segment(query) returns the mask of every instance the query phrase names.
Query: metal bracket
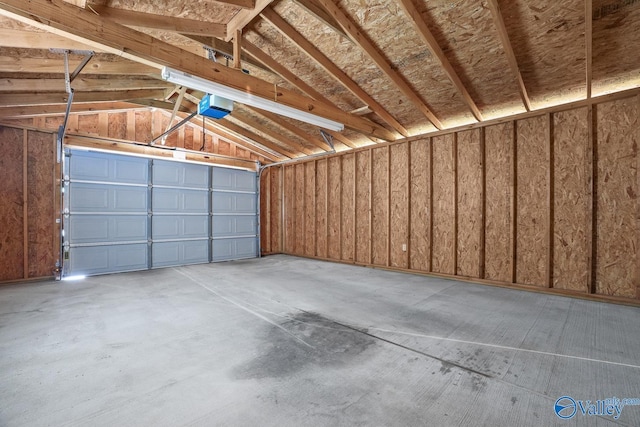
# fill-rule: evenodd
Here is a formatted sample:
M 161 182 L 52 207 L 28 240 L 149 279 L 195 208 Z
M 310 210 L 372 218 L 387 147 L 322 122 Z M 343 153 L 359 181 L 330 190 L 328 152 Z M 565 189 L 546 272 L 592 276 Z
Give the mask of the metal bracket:
M 197 111 L 195 111 L 190 114 L 181 121 L 167 130 L 167 131 L 153 139 L 149 144 L 150 145 L 154 145 L 156 141 L 157 141 L 164 138 L 188 122 L 194 117 L 197 115 Z
M 322 129 L 320 129 L 320 132 L 324 140 L 331 148 L 333 152 L 335 152 L 335 148 L 333 142 L 333 136 L 330 134 L 329 134 Z
M 53 53 L 57 53 L 64 54 L 65 80 L 65 89 L 68 96 L 66 110 L 63 124 L 59 127 L 57 137 L 57 163 L 61 163 L 62 148 L 68 122 L 74 95 L 74 90 L 71 86 L 71 82 L 78 76 L 94 55 L 94 51 L 79 50 L 57 49 L 53 48 L 49 50 Z M 69 53 L 84 55 L 84 58 L 71 74 L 69 70 Z

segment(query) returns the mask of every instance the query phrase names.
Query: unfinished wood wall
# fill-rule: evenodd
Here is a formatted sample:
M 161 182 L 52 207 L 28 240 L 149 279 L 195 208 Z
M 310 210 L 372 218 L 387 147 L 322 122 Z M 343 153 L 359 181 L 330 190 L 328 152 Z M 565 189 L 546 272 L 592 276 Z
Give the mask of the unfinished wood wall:
M 71 114 L 68 121 L 67 133 L 95 136 L 139 142 L 148 143 L 161 134 L 169 127 L 170 115 L 162 111 L 131 110 L 126 112 L 118 111 L 110 112 Z M 208 128 L 203 132 L 203 127 L 188 123 L 169 135 L 165 143 L 166 146 L 198 151 L 202 150 L 211 153 L 254 160 L 258 160 L 263 163 L 267 163 L 265 158 L 244 148 L 213 133 Z M 6 120 L 7 123 L 56 131 L 63 122 L 64 118 L 60 115 L 50 117 L 38 117 L 15 120 Z M 174 120 L 172 124 L 176 124 L 178 120 Z
M 270 252 L 277 252 L 272 243 L 284 231 L 281 253 L 352 263 L 434 273 L 481 281 L 545 288 L 564 293 L 577 293 L 636 301 L 640 299 L 640 222 L 639 183 L 640 96 L 633 96 L 584 107 L 535 116 L 473 129 L 387 145 L 373 146 L 325 158 L 305 161 L 274 168 L 267 177 L 263 193 L 282 201 L 283 210 L 263 211 L 263 220 L 273 224 L 263 240 Z
M 56 223 L 59 192 L 55 191 L 58 179 L 55 155 L 55 135 L 31 130 L 0 126 L 0 150 L 3 154 L 0 158 L 0 170 L 3 182 L 2 199 L 0 205 L 0 282 L 53 276 L 55 265 L 58 255 L 59 227 Z

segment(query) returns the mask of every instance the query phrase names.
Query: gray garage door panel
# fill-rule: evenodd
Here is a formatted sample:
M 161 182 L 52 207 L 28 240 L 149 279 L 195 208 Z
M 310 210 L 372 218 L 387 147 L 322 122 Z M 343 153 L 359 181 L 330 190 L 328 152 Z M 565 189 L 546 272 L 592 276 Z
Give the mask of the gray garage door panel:
M 239 213 L 256 215 L 257 204 L 256 194 L 244 193 L 221 192 L 214 189 L 213 195 L 212 208 L 213 212 L 218 213 L 224 213 L 235 214 Z
M 71 213 L 85 212 L 102 213 L 107 212 L 111 213 L 124 212 L 147 212 L 147 187 L 113 185 L 109 184 L 86 183 L 70 182 L 70 209 Z
M 246 236 L 253 236 L 257 234 L 257 221 L 255 216 L 243 216 L 221 215 L 214 215 L 213 220 L 213 237 Z
M 246 238 L 222 239 L 214 240 L 212 244 L 214 248 L 212 248 L 214 256 L 212 261 L 222 261 L 249 258 L 255 258 L 258 250 L 256 237 L 248 237 Z
M 139 244 L 78 247 L 72 247 L 70 250 L 70 274 L 77 275 L 75 274 L 89 275 L 130 271 L 143 270 L 148 268 L 147 247 L 146 243 Z
M 124 242 L 141 241 L 146 243 L 148 236 L 148 226 L 147 222 L 148 218 L 146 214 L 144 216 L 124 215 L 76 215 L 70 225 L 70 240 L 76 244 L 82 244 L 108 242 Z
M 256 173 L 251 172 L 217 167 L 213 167 L 213 185 L 214 189 L 235 191 L 240 192 L 256 192 L 256 188 L 257 184 L 256 179 Z
M 74 180 L 109 182 L 123 182 L 135 184 L 147 185 L 148 179 L 148 159 L 101 153 L 95 153 L 79 151 L 72 151 L 72 160 L 69 167 L 70 175 Z
M 153 268 L 162 267 L 184 265 L 190 264 L 205 263 L 209 262 L 208 255 L 208 239 L 204 240 L 185 241 L 167 242 L 162 242 L 154 243 L 152 248 L 153 258 L 152 264 Z
M 180 187 L 193 188 L 199 188 L 208 189 L 209 185 L 209 167 L 202 165 L 182 163 L 158 160 L 154 160 L 153 165 L 153 181 L 154 185 L 159 185 Z
M 208 213 L 209 195 L 207 191 L 197 190 L 187 190 L 175 188 L 161 188 L 153 187 L 153 198 L 152 209 L 154 213 Z
M 154 216 L 152 219 L 152 233 L 154 241 L 158 240 L 167 239 L 194 238 L 208 238 L 209 234 L 209 216 L 188 216 L 165 215 L 161 216 Z

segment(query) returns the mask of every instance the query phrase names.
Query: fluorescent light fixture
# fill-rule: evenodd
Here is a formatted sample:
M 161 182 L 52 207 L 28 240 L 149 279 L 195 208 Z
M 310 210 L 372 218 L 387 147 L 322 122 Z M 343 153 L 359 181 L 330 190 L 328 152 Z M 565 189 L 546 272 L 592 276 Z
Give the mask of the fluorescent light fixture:
M 341 123 L 331 120 L 300 110 L 236 89 L 179 71 L 168 67 L 164 67 L 161 74 L 163 79 L 174 84 L 184 86 L 210 94 L 217 95 L 246 105 L 251 106 L 304 122 L 326 129 L 334 131 L 342 131 L 345 126 Z
M 66 281 L 76 281 L 85 279 L 87 277 L 84 275 L 73 275 L 71 276 L 67 276 L 62 278 L 61 280 Z

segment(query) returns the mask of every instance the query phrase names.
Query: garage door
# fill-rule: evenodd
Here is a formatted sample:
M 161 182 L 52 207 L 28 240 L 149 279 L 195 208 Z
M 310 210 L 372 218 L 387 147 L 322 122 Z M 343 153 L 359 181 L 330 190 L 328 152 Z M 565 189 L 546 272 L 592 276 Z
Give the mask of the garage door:
M 256 173 L 252 172 L 204 165 L 67 149 L 65 168 L 65 216 L 63 241 L 65 250 L 65 275 L 90 275 L 256 257 L 259 253 Z

